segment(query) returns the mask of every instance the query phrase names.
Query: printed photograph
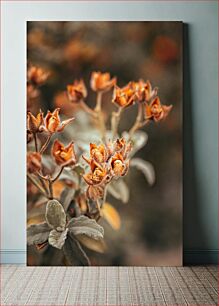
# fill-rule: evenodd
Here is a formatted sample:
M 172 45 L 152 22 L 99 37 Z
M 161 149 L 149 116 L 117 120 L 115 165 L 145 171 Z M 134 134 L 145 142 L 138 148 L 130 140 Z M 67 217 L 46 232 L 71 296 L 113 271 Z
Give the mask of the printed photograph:
M 27 69 L 26 78 L 27 128 L 26 132 L 27 142 L 27 266 L 182 266 L 182 120 L 182 36 L 183 22 L 116 22 L 79 22 L 27 21 Z

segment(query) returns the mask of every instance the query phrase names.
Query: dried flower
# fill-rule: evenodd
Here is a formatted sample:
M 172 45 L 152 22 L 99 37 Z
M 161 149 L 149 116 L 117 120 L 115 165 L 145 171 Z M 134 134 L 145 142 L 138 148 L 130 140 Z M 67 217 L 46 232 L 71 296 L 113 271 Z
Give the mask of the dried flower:
M 29 82 L 33 83 L 35 85 L 41 85 L 48 79 L 49 73 L 42 69 L 42 68 L 34 66 L 31 66 L 28 70 L 27 74 L 27 78 Z
M 30 173 L 35 173 L 41 170 L 41 157 L 40 153 L 36 152 L 31 152 L 27 154 L 27 171 Z
M 128 155 L 132 148 L 132 146 L 131 142 L 128 142 L 128 144 L 124 138 L 119 138 L 121 139 L 117 139 L 114 146 L 115 146 L 115 151 L 121 153 L 124 159 L 125 159 L 129 156 Z
M 127 172 L 129 168 L 129 162 L 128 157 L 129 153 L 131 150 L 132 146 L 130 142 L 127 143 L 125 139 L 123 138 L 119 138 L 121 139 L 117 139 L 114 143 L 114 151 L 110 159 L 110 165 L 111 169 L 110 171 L 113 176 L 124 176 Z
M 129 168 L 129 161 L 125 161 L 121 153 L 117 153 L 112 157 L 111 162 L 111 171 L 112 175 L 117 176 L 117 177 L 124 176 L 127 172 Z
M 88 198 L 89 198 L 96 201 L 98 198 L 102 198 L 103 196 L 106 184 L 107 184 L 111 181 L 112 177 L 110 174 L 110 172 L 107 168 L 107 163 L 102 166 L 92 159 L 89 164 L 90 164 L 90 167 L 91 171 L 83 176 L 85 182 L 89 185 L 87 189 L 87 194 Z
M 172 105 L 166 106 L 167 105 L 162 105 L 160 101 L 159 97 L 157 97 L 148 105 L 147 103 L 146 105 L 145 112 L 145 116 L 146 120 L 153 120 L 157 122 L 161 120 L 166 118 L 172 108 Z
M 102 144 L 98 146 L 96 144 L 90 143 L 90 154 L 91 158 L 98 162 L 98 163 L 102 163 L 106 161 L 108 153 L 107 155 L 107 152 L 105 146 Z
M 103 198 L 104 194 L 104 186 L 95 186 L 91 185 L 89 186 L 88 187 L 86 193 L 87 197 L 92 200 L 95 201 L 101 198 Z
M 67 93 L 68 97 L 71 102 L 78 103 L 86 98 L 87 94 L 87 90 L 86 88 L 83 80 L 77 81 L 79 80 L 75 80 L 73 84 L 67 86 Z
M 91 172 L 88 173 L 83 176 L 84 179 L 88 185 L 98 185 L 104 182 L 106 180 L 104 180 L 107 175 L 107 169 L 99 164 L 93 160 L 90 161 L 90 166 Z
M 56 108 L 52 113 L 49 111 L 48 111 L 44 121 L 45 125 L 45 130 L 50 133 L 61 132 L 65 127 L 65 126 L 74 120 L 74 118 L 71 118 L 66 120 L 62 122 L 61 121 L 59 116 L 60 108 Z
M 144 102 L 148 102 L 157 95 L 157 87 L 153 89 L 152 88 L 151 84 L 149 81 L 145 82 L 142 80 L 137 81 L 139 82 L 130 82 L 125 86 L 123 88 L 119 88 L 118 86 L 115 87 L 114 92 L 113 101 L 111 101 L 121 107 L 127 107 L 137 102 L 143 103 Z
M 98 146 L 95 144 L 90 144 L 90 159 L 83 157 L 90 167 L 90 172 L 84 175 L 83 177 L 86 183 L 89 185 L 87 191 L 87 196 L 91 199 L 96 200 L 103 196 L 106 185 L 115 177 L 119 177 L 124 176 L 127 172 L 129 168 L 129 164 L 128 155 L 131 149 L 131 144 L 126 142 L 126 141 L 123 137 L 115 142 L 111 142 L 107 143 L 106 147 L 102 144 Z
M 139 102 L 150 102 L 151 100 L 152 99 L 157 96 L 158 89 L 156 86 L 153 90 L 150 81 L 148 81 L 144 82 L 143 80 L 139 80 L 139 82 L 135 83 L 133 83 L 133 88 L 134 86 L 136 100 Z
M 27 114 L 27 128 L 31 133 L 35 133 L 42 132 L 43 120 L 43 112 L 41 111 L 38 113 L 36 117 L 29 111 Z
M 57 164 L 63 166 L 71 166 L 76 164 L 76 156 L 74 150 L 74 146 L 72 142 L 67 146 L 65 147 L 57 138 L 54 142 L 52 149 L 52 155 L 54 158 Z
M 126 145 L 126 140 L 123 138 L 118 139 L 120 138 L 118 138 L 115 143 L 115 150 L 117 151 L 121 151 Z
M 93 72 L 91 76 L 91 80 L 90 85 L 91 83 L 91 88 L 95 91 L 100 91 L 104 92 L 109 90 L 111 88 L 116 84 L 116 78 L 114 78 L 110 79 L 110 75 L 109 73 Z
M 113 98 L 112 102 L 116 104 L 120 107 L 124 108 L 129 106 L 133 104 L 135 101 L 135 90 L 134 90 L 132 82 L 129 83 L 129 84 L 124 87 L 121 88 L 117 86 L 115 86 L 114 91 Z

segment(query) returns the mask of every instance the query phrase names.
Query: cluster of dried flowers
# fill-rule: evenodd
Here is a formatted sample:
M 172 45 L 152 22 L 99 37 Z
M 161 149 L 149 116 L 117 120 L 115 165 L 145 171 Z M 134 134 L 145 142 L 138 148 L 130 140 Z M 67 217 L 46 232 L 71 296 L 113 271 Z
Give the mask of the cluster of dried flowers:
M 65 133 L 66 126 L 74 125 L 74 117 L 63 121 L 60 117 L 60 109 L 56 108 L 53 112 L 48 111 L 46 115 L 41 111 L 35 115 L 27 111 L 27 141 L 28 145 L 27 162 L 27 175 L 30 186 L 35 188 L 35 192 L 41 194 L 44 199 L 45 207 L 45 221 L 37 224 L 29 224 L 27 231 L 27 240 L 29 245 L 36 245 L 39 250 L 49 245 L 62 250 L 70 264 L 79 264 L 86 265 L 90 264 L 87 256 L 81 246 L 82 245 L 97 251 L 102 251 L 101 244 L 103 240 L 104 232 L 103 228 L 97 223 L 101 217 L 105 218 L 114 229 L 118 229 L 120 224 L 120 218 L 114 207 L 106 202 L 107 192 L 126 203 L 128 199 L 127 188 L 123 180 L 132 165 L 143 171 L 149 182 L 153 184 L 153 168 L 138 158 L 133 158 L 134 153 L 145 144 L 144 134 L 138 134 L 138 130 L 153 120 L 157 122 L 166 118 L 172 106 L 162 105 L 157 95 L 158 89 L 152 87 L 150 82 L 141 80 L 137 82 L 132 81 L 122 88 L 118 87 L 116 78 L 111 78 L 110 73 L 93 72 L 91 76 L 90 87 L 97 94 L 96 105 L 92 110 L 85 101 L 87 97 L 87 89 L 83 80 L 75 80 L 72 85 L 67 85 L 66 93 L 70 102 L 78 105 L 81 110 L 89 116 L 91 124 L 95 126 L 99 134 L 99 143 L 88 143 L 89 150 L 83 150 L 74 142 L 77 135 L 72 135 L 72 141 L 65 146 L 58 138 L 61 133 Z M 34 98 L 39 95 L 39 86 L 43 85 L 50 75 L 42 69 L 31 65 L 28 70 L 27 77 L 27 104 L 33 103 Z M 135 122 L 128 132 L 123 132 L 122 136 L 117 132 L 122 115 L 126 108 L 135 104 L 139 107 Z M 112 101 L 118 108 L 111 115 L 110 129 L 107 125 L 102 105 L 104 93 L 113 89 Z M 58 182 L 63 184 L 62 192 L 58 194 L 56 190 Z M 53 166 L 44 162 L 50 155 L 53 160 Z M 92 247 L 92 241 L 99 242 L 99 246 Z M 51 146 L 51 152 L 47 151 Z

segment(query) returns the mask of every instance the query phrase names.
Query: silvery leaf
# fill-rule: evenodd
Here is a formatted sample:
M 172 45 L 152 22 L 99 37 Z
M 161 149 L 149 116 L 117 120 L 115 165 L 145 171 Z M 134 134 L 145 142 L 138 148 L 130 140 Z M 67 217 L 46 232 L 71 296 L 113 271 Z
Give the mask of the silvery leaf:
M 119 180 L 112 181 L 107 187 L 107 192 L 108 192 L 115 198 L 122 201 L 123 203 L 127 203 L 129 199 L 129 189 L 125 182 L 124 183 L 123 179 L 117 179 Z
M 74 123 L 75 128 L 82 129 L 84 129 L 86 132 L 91 126 L 89 113 L 88 115 L 86 112 L 82 111 L 78 111 L 76 115 L 75 125 Z
M 91 123 L 90 118 L 85 112 L 77 112 L 76 119 L 74 123 L 74 124 L 66 126 L 64 132 L 66 138 L 72 139 L 72 135 L 74 135 L 74 140 L 80 148 L 82 144 L 88 144 L 91 142 L 95 142 L 99 140 L 100 138 L 100 131 L 94 127 Z M 80 146 L 79 144 L 80 141 Z
M 74 182 L 72 183 L 78 184 L 79 182 L 78 175 L 71 169 L 69 170 L 68 168 L 68 170 L 65 168 L 59 178 L 59 180 L 66 180 Z
M 153 165 L 149 162 L 139 158 L 133 158 L 132 160 L 131 158 L 130 165 L 131 167 L 135 167 L 142 172 L 150 185 L 153 185 L 155 181 L 155 173 Z
M 71 188 L 65 188 L 62 192 L 60 198 L 60 200 L 65 211 L 66 213 L 71 202 L 74 198 L 75 193 L 75 189 Z
M 143 131 L 139 130 L 140 131 L 136 131 L 132 137 L 132 142 L 133 146 L 131 151 L 129 155 L 131 157 L 135 155 L 135 153 L 145 146 L 146 142 L 147 144 L 148 137 L 147 133 Z M 124 131 L 123 136 L 127 141 L 129 138 L 128 133 L 126 132 L 125 133 Z
M 97 240 L 91 238 L 85 235 L 77 235 L 77 240 L 84 246 L 89 249 L 99 253 L 104 253 L 106 251 L 107 247 L 103 239 Z
M 84 167 L 81 166 L 83 165 L 77 164 L 74 168 L 75 175 L 76 174 L 79 176 L 83 175 L 85 172 Z
M 69 235 L 68 233 L 67 238 L 63 247 L 63 251 L 66 257 L 66 258 L 71 265 L 76 265 L 89 266 L 90 264 L 90 262 L 86 254 L 82 248 L 79 242 L 75 239 L 73 235 Z
M 81 216 L 77 218 L 72 218 L 67 226 L 68 227 L 70 232 L 75 236 L 80 235 L 85 235 L 92 238 L 96 240 L 102 239 L 104 235 L 104 231 L 103 227 L 98 224 L 94 219 L 91 219 L 85 216 Z
M 47 203 L 45 216 L 48 224 L 54 229 L 62 230 L 65 228 L 66 222 L 66 215 L 63 206 L 56 200 L 49 200 Z
M 67 235 L 68 229 L 63 230 L 65 231 L 61 231 L 59 232 L 55 230 L 53 230 L 50 232 L 48 240 L 49 244 L 56 248 L 61 249 L 63 246 L 65 242 Z
M 46 222 L 45 223 L 37 224 L 33 224 L 27 227 L 27 243 L 28 245 L 39 244 L 43 243 L 46 241 L 47 241 L 51 229 Z

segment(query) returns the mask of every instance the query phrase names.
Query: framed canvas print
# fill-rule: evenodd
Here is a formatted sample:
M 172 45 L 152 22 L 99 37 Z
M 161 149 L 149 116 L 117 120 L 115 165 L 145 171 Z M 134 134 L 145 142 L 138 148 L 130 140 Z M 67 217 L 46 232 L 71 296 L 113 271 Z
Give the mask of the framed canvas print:
M 149 22 L 95 21 L 84 22 L 74 21 L 27 21 L 27 132 L 27 265 L 32 266 L 155 266 L 176 266 L 182 264 L 182 28 L 182 22 L 158 21 Z

